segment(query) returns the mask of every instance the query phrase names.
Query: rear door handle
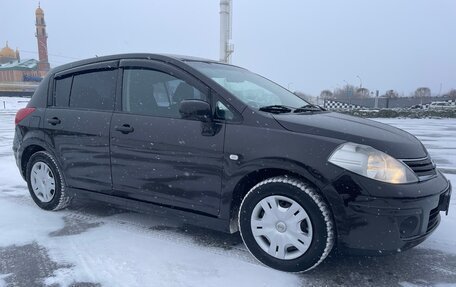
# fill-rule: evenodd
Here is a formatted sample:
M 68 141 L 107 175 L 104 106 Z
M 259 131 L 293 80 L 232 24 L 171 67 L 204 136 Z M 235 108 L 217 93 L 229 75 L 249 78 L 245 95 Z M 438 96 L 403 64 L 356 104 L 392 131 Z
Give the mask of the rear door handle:
M 120 131 L 121 133 L 126 134 L 130 133 L 134 131 L 134 128 L 132 127 L 128 124 L 124 124 L 121 126 L 116 126 L 115 129 L 116 131 Z
M 56 125 L 61 123 L 61 120 L 59 118 L 55 117 L 52 118 L 48 119 L 47 120 L 49 124 L 50 122 L 50 124 L 55 126 Z

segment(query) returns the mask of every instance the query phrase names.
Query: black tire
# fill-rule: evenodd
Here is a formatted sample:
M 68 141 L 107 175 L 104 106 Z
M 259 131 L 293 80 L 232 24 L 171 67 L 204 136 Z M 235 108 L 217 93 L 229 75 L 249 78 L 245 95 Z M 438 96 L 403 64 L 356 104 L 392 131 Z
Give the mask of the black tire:
M 304 272 L 313 269 L 323 261 L 328 255 L 332 249 L 335 240 L 334 227 L 330 210 L 319 194 L 309 185 L 297 179 L 284 176 L 278 176 L 263 181 L 254 186 L 247 194 L 242 201 L 239 212 L 239 227 L 242 239 L 250 252 L 257 260 L 266 265 L 275 269 L 288 272 Z M 280 259 L 273 256 L 264 251 L 257 242 L 253 234 L 251 224 L 252 214 L 256 205 L 262 200 L 270 196 L 282 196 L 293 200 L 301 206 L 307 214 L 312 226 L 312 240 L 304 254 L 294 259 Z
M 55 160 L 52 155 L 44 151 L 40 151 L 33 154 L 30 158 L 27 164 L 26 171 L 26 176 L 28 188 L 31 196 L 35 203 L 42 209 L 47 210 L 55 211 L 66 208 L 71 202 L 72 198 L 66 191 L 64 179 L 61 171 Z M 41 162 L 46 164 L 50 169 L 54 178 L 55 184 L 54 193 L 52 199 L 48 202 L 44 202 L 39 199 L 35 193 L 32 188 L 31 177 L 31 172 L 33 165 L 38 162 Z

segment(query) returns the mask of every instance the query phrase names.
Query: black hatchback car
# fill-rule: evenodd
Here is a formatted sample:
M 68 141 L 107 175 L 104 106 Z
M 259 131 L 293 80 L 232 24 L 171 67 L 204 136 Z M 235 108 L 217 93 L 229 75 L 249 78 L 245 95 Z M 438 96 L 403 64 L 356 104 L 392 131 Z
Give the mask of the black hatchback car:
M 397 252 L 410 248 L 422 242 L 440 223 L 439 211 L 448 211 L 451 191 L 450 183 L 436 168 L 424 146 L 413 136 L 399 129 L 373 121 L 330 112 L 308 103 L 282 87 L 243 68 L 198 58 L 149 54 L 128 54 L 94 58 L 54 68 L 42 82 L 25 109 L 19 110 L 16 116 L 16 130 L 13 149 L 20 172 L 28 184 L 31 196 L 38 206 L 46 210 L 64 209 L 76 197 L 98 199 L 131 209 L 164 214 L 182 219 L 187 223 L 232 233 L 239 231 L 249 251 L 262 263 L 280 270 L 296 272 L 312 269 L 325 259 L 335 245 L 344 250 L 375 254 Z

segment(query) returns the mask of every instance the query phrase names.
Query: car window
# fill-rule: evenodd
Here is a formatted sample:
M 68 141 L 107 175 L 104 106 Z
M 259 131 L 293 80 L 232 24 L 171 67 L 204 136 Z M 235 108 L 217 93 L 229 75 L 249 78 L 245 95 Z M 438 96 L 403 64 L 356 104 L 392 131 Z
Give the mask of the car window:
M 158 106 L 163 107 L 168 107 L 172 104 L 171 103 L 168 90 L 164 82 L 160 82 L 153 85 L 154 95 L 154 97 L 156 101 Z
M 216 118 L 226 120 L 232 120 L 234 119 L 234 115 L 222 102 L 218 101 L 217 101 L 215 105 L 215 112 Z
M 54 99 L 54 105 L 58 107 L 68 107 L 69 103 L 69 99 L 72 81 L 73 78 L 74 77 L 70 76 L 68 77 L 57 79 L 55 80 Z
M 82 108 L 104 110 L 113 110 L 116 84 L 116 70 L 111 70 L 109 71 L 99 71 L 75 75 L 73 81 L 70 98 L 70 107 L 75 108 Z
M 309 104 L 307 102 L 284 88 L 265 78 L 241 68 L 223 64 L 189 61 L 187 63 L 204 74 L 209 77 L 232 94 L 250 107 L 258 109 L 262 107 L 274 105 L 281 105 L 293 108 L 298 108 Z
M 281 104 L 281 99 L 277 95 L 266 89 L 254 83 L 245 81 L 243 82 L 230 82 L 223 78 L 212 78 L 216 82 L 227 89 L 234 94 L 245 103 L 253 107 L 268 106 L 268 105 Z
M 208 101 L 207 97 L 203 92 L 184 81 L 166 73 L 154 70 L 144 69 L 125 69 L 123 77 L 122 96 L 122 110 L 130 113 L 177 118 L 181 118 L 179 111 L 179 105 L 182 100 L 187 99 L 198 99 Z

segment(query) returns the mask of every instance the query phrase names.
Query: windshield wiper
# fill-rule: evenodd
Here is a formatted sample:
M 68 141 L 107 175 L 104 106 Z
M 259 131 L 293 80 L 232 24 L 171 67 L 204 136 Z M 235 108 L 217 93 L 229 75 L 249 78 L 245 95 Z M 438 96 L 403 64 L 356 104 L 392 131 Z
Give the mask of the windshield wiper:
M 312 104 L 307 104 L 303 106 L 298 108 L 293 111 L 295 113 L 304 112 L 321 111 L 325 111 L 326 109 L 320 107 Z
M 268 106 L 264 106 L 259 108 L 260 111 L 268 112 L 273 113 L 289 113 L 293 110 L 291 108 L 281 105 L 272 105 Z

